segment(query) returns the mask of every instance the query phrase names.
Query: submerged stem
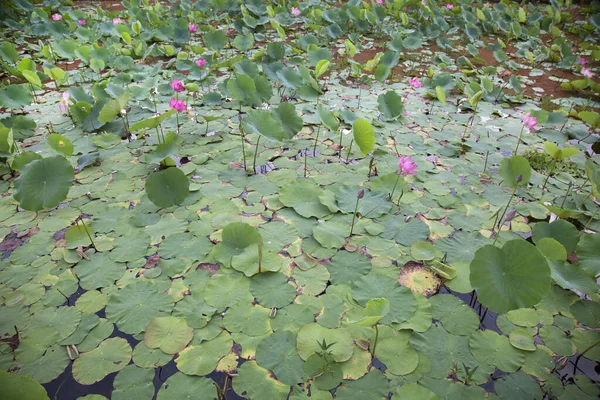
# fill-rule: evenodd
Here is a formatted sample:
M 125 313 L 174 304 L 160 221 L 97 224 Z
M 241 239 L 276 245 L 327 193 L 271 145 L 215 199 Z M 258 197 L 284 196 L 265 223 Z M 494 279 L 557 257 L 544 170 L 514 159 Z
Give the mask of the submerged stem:
M 494 246 L 500 233 L 502 221 L 507 211 L 511 201 L 517 190 L 518 186 L 515 186 L 511 195 L 499 219 L 498 220 L 498 232 L 495 237 L 494 240 L 493 244 Z
M 261 137 L 259 134 L 257 141 L 253 161 L 253 171 L 255 175 L 256 173 L 256 161 L 258 152 L 258 148 Z

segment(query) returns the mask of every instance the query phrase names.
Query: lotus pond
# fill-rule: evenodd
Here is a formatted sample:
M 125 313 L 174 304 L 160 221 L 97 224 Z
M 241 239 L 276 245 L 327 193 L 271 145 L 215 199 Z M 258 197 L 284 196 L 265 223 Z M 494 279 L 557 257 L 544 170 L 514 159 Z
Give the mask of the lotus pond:
M 0 252 L 0 385 L 3 399 L 161 399 L 359 399 L 597 399 L 599 394 L 600 302 L 597 278 L 600 274 L 600 106 L 600 3 L 576 4 L 569 0 L 529 3 L 454 0 L 300 1 L 111 1 L 7 0 L 0 12 Z

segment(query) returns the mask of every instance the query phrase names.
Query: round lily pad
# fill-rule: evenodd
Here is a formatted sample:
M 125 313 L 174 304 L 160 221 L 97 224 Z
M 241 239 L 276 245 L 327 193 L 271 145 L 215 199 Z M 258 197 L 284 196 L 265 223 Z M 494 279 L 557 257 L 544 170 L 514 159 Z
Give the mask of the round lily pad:
M 268 309 L 259 305 L 254 306 L 249 303 L 243 302 L 232 306 L 227 310 L 223 319 L 223 324 L 226 329 L 231 332 L 242 332 L 250 336 L 262 336 L 270 331 L 269 314 L 269 309 Z
M 173 167 L 160 172 L 153 173 L 146 179 L 145 189 L 150 201 L 157 206 L 163 208 L 170 207 L 182 203 L 189 194 L 189 180 L 181 169 Z
M 337 329 L 328 329 L 316 323 L 312 323 L 306 325 L 299 330 L 297 338 L 297 347 L 299 355 L 303 360 L 307 360 L 312 354 L 322 351 L 320 345 L 324 341 L 328 344 L 332 344 L 328 351 L 330 351 L 334 360 L 337 362 L 347 361 L 352 356 L 353 348 L 353 340 L 348 330 L 339 328 Z
M 348 227 L 339 223 L 330 221 L 326 221 L 319 224 L 313 228 L 313 234 L 315 239 L 325 248 L 340 248 L 345 242 L 346 238 L 349 234 Z
M 29 162 L 23 169 L 20 176 L 15 182 L 16 192 L 14 196 L 24 210 L 37 211 L 44 209 L 53 208 L 66 198 L 74 178 L 73 166 L 62 156 L 55 156 Z
M 433 308 L 432 313 L 433 318 L 440 321 L 443 327 L 450 333 L 458 335 L 469 335 L 477 330 L 480 323 L 479 318 L 473 309 L 460 299 L 449 294 L 439 294 L 430 298 L 430 301 Z
M 106 308 L 106 316 L 108 320 L 114 322 L 121 331 L 130 334 L 136 334 L 142 332 L 153 318 L 169 315 L 173 307 L 173 300 L 170 296 L 163 292 L 158 292 L 156 286 L 150 282 L 138 281 L 114 292 L 110 296 Z
M 233 378 L 232 385 L 234 390 L 238 395 L 250 398 L 259 399 L 283 400 L 287 398 L 290 389 L 289 386 L 274 379 L 271 375 L 270 371 L 261 367 L 254 361 L 246 361 L 238 370 L 238 375 Z
M 600 304 L 596 302 L 592 301 L 579 300 L 573 304 L 570 308 L 570 310 L 574 317 L 581 323 L 591 328 L 600 328 Z
M 417 352 L 412 346 L 408 340 L 400 337 L 393 338 L 385 338 L 376 343 L 375 357 L 385 364 L 389 372 L 395 375 L 406 375 L 414 371 L 417 367 L 419 363 L 419 356 Z
M 480 302 L 494 312 L 503 313 L 513 309 L 532 306 L 539 302 L 548 291 L 551 284 L 550 269 L 545 259 L 534 246 L 523 240 L 513 240 L 506 243 L 501 249 L 491 245 L 484 246 L 477 251 L 470 267 L 470 277 L 472 285 L 478 293 Z
M 352 253 L 342 250 L 337 253 L 331 258 L 331 262 L 326 266 L 330 274 L 330 281 L 334 284 L 345 284 L 349 285 L 357 279 L 367 274 L 372 268 L 370 259 L 358 252 Z
M 530 376 L 522 372 L 518 372 L 503 377 L 496 381 L 495 384 L 496 391 L 500 399 L 523 400 L 540 400 L 543 398 L 543 394 L 537 382 Z
M 238 303 L 245 302 L 250 303 L 252 299 L 249 289 L 250 284 L 249 280 L 243 277 L 237 277 L 221 275 L 214 275 L 207 284 L 205 289 L 204 296 L 206 303 L 220 310 L 224 309 L 228 306 Z
M 44 387 L 34 380 L 26 376 L 22 376 L 4 371 L 0 371 L 0 387 L 2 387 L 3 399 L 8 400 L 48 400 L 49 398 Z
M 296 296 L 296 290 L 292 285 L 288 283 L 288 278 L 281 273 L 271 272 L 257 275 L 252 278 L 250 282 L 250 291 L 262 306 L 269 308 L 278 307 L 276 308 L 281 308 L 291 303 Z
M 493 365 L 505 372 L 516 372 L 523 364 L 525 360 L 525 356 L 523 352 L 511 346 L 507 337 L 496 333 L 490 330 L 480 331 L 472 333 L 469 340 L 469 344 L 471 352 L 477 361 L 484 364 Z
M 387 397 L 389 392 L 389 383 L 384 374 L 377 369 L 373 368 L 367 375 L 360 379 L 352 381 L 342 381 L 342 385 L 336 390 L 336 399 L 345 400 L 361 399 L 362 400 L 380 400 Z
M 182 373 L 178 372 L 167 379 L 161 386 L 157 395 L 157 400 L 180 400 L 186 398 L 213 398 L 217 396 L 217 392 L 212 380 L 204 377 L 193 376 L 189 376 Z
M 212 243 L 207 238 L 201 237 L 196 237 L 188 233 L 180 233 L 169 236 L 160 244 L 158 252 L 161 258 L 168 259 L 179 257 L 185 257 L 195 261 L 201 260 L 208 254 L 212 247 Z
M 212 372 L 216 367 L 219 360 L 224 356 L 231 351 L 233 344 L 231 337 L 227 332 L 223 332 L 213 339 L 204 342 L 197 346 L 193 345 L 188 347 L 179 353 L 178 357 L 175 361 L 179 370 L 188 375 L 194 375 L 203 376 Z
M 408 383 L 398 387 L 393 394 L 392 399 L 397 400 L 408 399 L 431 400 L 438 400 L 439 398 L 435 393 L 421 385 L 414 383 Z
M 116 376 L 113 383 L 114 389 L 111 395 L 111 400 L 128 400 L 133 398 L 143 400 L 150 400 L 153 398 L 155 389 L 153 383 L 154 371 L 150 369 L 143 369 L 133 364 L 131 364 L 122 369 Z
M 256 362 L 262 367 L 273 371 L 277 379 L 281 382 L 288 385 L 294 385 L 301 382 L 305 382 L 306 378 L 303 373 L 303 366 L 304 362 L 300 357 L 296 348 L 296 344 L 297 334 L 287 331 L 277 332 L 268 336 L 259 343 L 256 352 Z
M 194 333 L 194 329 L 189 327 L 186 323 L 184 319 L 168 316 L 170 317 L 157 317 L 153 318 L 145 329 L 144 342 L 148 348 L 158 348 L 167 354 L 175 354 L 184 349 L 191 340 Z
M 315 217 L 320 218 L 329 214 L 330 212 L 328 208 L 320 202 L 318 195 L 319 196 L 321 189 L 313 180 L 308 178 L 306 179 L 299 179 L 284 186 L 281 189 L 279 197 L 280 201 L 285 205 L 294 209 L 297 213 L 306 218 Z
M 112 338 L 104 341 L 94 350 L 81 354 L 75 361 L 73 365 L 73 375 L 76 381 L 85 385 L 89 385 L 99 381 L 109 374 L 120 370 L 126 367 L 131 358 L 132 350 L 126 339 L 120 338 Z
M 534 343 L 534 339 L 531 333 L 524 329 L 518 328 L 510 331 L 509 336 L 509 340 L 511 345 L 516 348 L 521 350 L 528 351 L 535 351 L 536 347 Z

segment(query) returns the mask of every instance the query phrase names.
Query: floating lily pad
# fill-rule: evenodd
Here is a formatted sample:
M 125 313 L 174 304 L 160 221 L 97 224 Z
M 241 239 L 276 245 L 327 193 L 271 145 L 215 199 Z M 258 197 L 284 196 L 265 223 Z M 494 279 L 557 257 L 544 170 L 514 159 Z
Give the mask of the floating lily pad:
M 506 336 L 500 335 L 495 332 L 488 330 L 475 332 L 470 336 L 469 343 L 471 352 L 478 361 L 484 364 L 498 366 L 496 367 L 505 372 L 516 372 L 523 364 L 525 360 L 525 356 L 523 352 L 513 347 Z
M 267 337 L 260 342 L 256 351 L 256 363 L 262 367 L 273 371 L 278 380 L 283 383 L 289 385 L 294 385 L 301 382 L 305 382 L 306 378 L 303 373 L 303 361 L 298 354 L 296 347 L 296 334 L 287 331 L 277 332 Z
M 311 179 L 299 179 L 282 187 L 279 198 L 283 204 L 294 209 L 299 214 L 306 218 L 313 217 L 321 218 L 329 214 L 330 212 L 328 208 L 319 201 L 320 187 Z
M 145 329 L 144 342 L 148 348 L 160 348 L 165 354 L 175 354 L 183 350 L 193 337 L 194 330 L 187 325 L 184 319 L 173 317 L 154 317 Z
M 457 335 L 469 335 L 476 331 L 480 323 L 479 318 L 475 311 L 460 299 L 454 296 L 447 294 L 439 294 L 429 299 L 432 306 L 432 317 L 441 322 L 442 326 L 450 333 Z
M 194 376 L 189 376 L 182 373 L 178 372 L 167 379 L 161 386 L 157 395 L 157 400 L 177 400 L 188 397 L 210 398 L 218 396 L 212 380 L 207 378 Z
M 46 390 L 37 381 L 25 376 L 21 376 L 4 371 L 0 371 L 0 385 L 2 388 L 3 398 L 7 400 L 45 400 L 49 399 Z
M 296 290 L 292 285 L 288 283 L 288 278 L 284 275 L 280 273 L 266 273 L 254 276 L 250 282 L 250 291 L 262 306 L 269 308 L 277 307 L 278 308 L 284 307 L 292 302 L 296 296 Z
M 175 361 L 179 370 L 188 375 L 194 375 L 203 376 L 208 374 L 215 369 L 219 360 L 228 353 L 230 352 L 233 345 L 233 341 L 228 333 L 224 332 L 212 340 L 207 341 L 196 346 L 195 345 L 189 346 L 184 350 L 180 352 L 178 357 Z
M 76 381 L 85 385 L 89 385 L 99 381 L 109 374 L 120 370 L 126 367 L 131 358 L 132 350 L 127 341 L 122 338 L 112 338 L 104 341 L 95 350 L 81 354 L 75 361 L 73 365 L 73 375 Z
M 472 285 L 478 293 L 480 302 L 493 311 L 501 313 L 514 309 L 531 306 L 539 302 L 549 289 L 551 280 L 549 267 L 545 259 L 534 246 L 522 240 L 513 240 L 508 242 L 500 249 L 491 245 L 486 245 L 478 250 L 470 266 L 470 277 Z
M 427 297 L 433 296 L 439 289 L 442 283 L 440 278 L 428 268 L 424 265 L 416 262 L 408 261 L 400 270 L 398 281 L 401 285 L 406 287 L 415 293 L 421 294 Z
M 135 365 L 128 365 L 117 374 L 113 383 L 114 389 L 111 395 L 111 399 L 118 400 L 126 400 L 134 398 L 142 400 L 149 400 L 153 398 L 155 389 L 153 384 L 154 372 L 150 369 L 142 369 Z
M 114 322 L 121 331 L 130 334 L 136 334 L 143 331 L 154 317 L 167 316 L 173 307 L 173 300 L 170 296 L 163 292 L 158 292 L 156 286 L 149 282 L 140 281 L 129 285 L 111 294 L 106 307 L 106 316 L 108 320 Z

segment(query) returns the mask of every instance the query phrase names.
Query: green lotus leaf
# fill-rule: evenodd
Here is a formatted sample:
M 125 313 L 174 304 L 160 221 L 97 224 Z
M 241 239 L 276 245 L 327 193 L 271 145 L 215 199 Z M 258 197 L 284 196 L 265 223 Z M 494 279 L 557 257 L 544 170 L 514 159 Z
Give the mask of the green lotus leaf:
M 553 325 L 549 325 L 547 326 L 542 326 L 539 330 L 539 336 L 550 349 L 555 353 L 562 356 L 573 356 L 577 351 L 577 347 L 569 337 L 567 332 Z
M 285 185 L 281 189 L 279 197 L 280 200 L 285 206 L 293 208 L 297 213 L 306 218 L 315 217 L 320 218 L 330 214 L 330 210 L 319 201 L 320 187 L 311 179 L 299 179 Z
M 203 376 L 208 374 L 215 370 L 218 362 L 221 358 L 231 351 L 233 344 L 231 337 L 227 332 L 223 332 L 213 339 L 204 342 L 199 345 L 192 345 L 180 352 L 178 357 L 175 361 L 179 370 L 187 375 L 194 375 Z
M 585 163 L 585 167 L 587 179 L 592 183 L 592 192 L 596 198 L 600 197 L 600 167 L 595 163 L 593 159 L 588 159 Z M 600 117 L 599 120 L 600 122 Z
M 389 91 L 384 94 L 379 95 L 377 100 L 378 104 L 378 109 L 382 114 L 386 121 L 392 121 L 398 119 L 402 114 L 404 110 L 403 101 L 402 97 L 394 91 Z
M 67 242 L 67 248 L 74 249 L 80 246 L 86 247 L 92 245 L 88 234 L 93 237 L 94 233 L 92 229 L 91 223 L 89 222 L 81 222 L 68 228 L 65 234 L 65 238 Z M 82 224 L 85 223 L 85 226 Z
M 519 186 L 526 186 L 530 179 L 532 171 L 529 163 L 525 157 L 518 155 L 516 155 L 509 158 L 503 158 L 500 165 L 499 174 L 504 180 L 504 184 L 513 189 Z
M 429 300 L 425 296 L 415 293 L 414 296 L 417 303 L 417 309 L 413 315 L 407 320 L 393 325 L 395 329 L 411 329 L 416 332 L 424 332 L 428 330 L 432 323 L 432 306 Z
M 432 306 L 432 317 L 436 320 L 440 321 L 443 327 L 450 333 L 457 335 L 470 335 L 478 329 L 480 323 L 479 318 L 475 311 L 459 298 L 449 294 L 437 294 L 429 299 Z
M 501 249 L 491 245 L 485 245 L 477 251 L 470 265 L 470 276 L 471 284 L 478 293 L 480 302 L 494 312 L 503 313 L 515 309 L 532 306 L 539 302 L 548 291 L 551 283 L 550 269 L 545 259 L 534 246 L 523 240 L 513 240 L 506 243 Z
M 242 332 L 250 336 L 261 336 L 270 332 L 269 313 L 269 309 L 266 308 L 259 305 L 252 305 L 249 303 L 241 302 L 228 308 L 223 319 L 223 326 L 230 332 Z
M 364 195 L 359 202 L 357 211 L 361 216 L 371 218 L 377 218 L 382 216 L 388 214 L 393 204 L 388 200 L 391 187 L 389 192 L 381 193 L 376 193 L 369 190 L 365 190 Z M 356 198 L 358 191 L 362 189 L 360 186 L 345 186 L 337 190 L 336 196 L 337 204 L 340 210 L 346 213 L 353 213 L 356 205 Z
M 43 356 L 30 363 L 20 365 L 19 374 L 27 376 L 41 383 L 47 383 L 52 381 L 62 374 L 67 366 L 69 365 L 70 361 L 64 347 L 58 345 L 54 345 L 46 350 L 43 355 Z
M 131 334 L 137 334 L 143 331 L 154 317 L 161 317 L 170 315 L 173 305 L 173 300 L 170 296 L 163 292 L 158 292 L 155 285 L 146 281 L 138 281 L 112 293 L 109 298 L 106 308 L 106 316 L 108 320 L 116 324 L 119 329 L 123 332 Z
M 536 223 L 533 228 L 532 235 L 532 239 L 534 243 L 538 244 L 539 241 L 544 238 L 553 238 L 563 245 L 567 253 L 572 253 L 576 248 L 579 238 L 579 232 L 574 225 L 564 220 L 558 219 L 551 223 L 543 222 Z
M 386 316 L 390 308 L 388 299 L 383 298 L 373 299 L 368 301 L 364 309 L 353 309 L 345 314 L 345 322 L 352 324 L 356 324 L 360 326 L 375 326 L 382 318 Z
M 326 108 L 320 103 L 317 106 L 317 112 L 322 123 L 326 126 L 331 130 L 336 132 L 340 124 L 339 119 L 335 116 L 333 112 Z
M 89 260 L 83 259 L 75 266 L 74 271 L 77 275 L 79 279 L 81 287 L 87 290 L 91 290 L 106 287 L 112 284 L 123 276 L 126 271 L 126 265 L 114 261 L 105 253 L 97 253 Z
M 69 156 L 73 154 L 74 148 L 71 140 L 64 136 L 60 134 L 52 134 L 48 136 L 48 142 L 51 148 L 60 153 L 66 156 Z
M 573 264 L 558 260 L 549 260 L 548 263 L 551 269 L 551 276 L 555 283 L 566 289 L 577 290 L 583 293 L 592 295 L 598 292 L 598 283 L 592 274 L 582 269 L 580 264 Z M 540 243 L 543 241 L 552 239 L 545 238 L 540 241 Z
M 212 253 L 217 260 L 227 266 L 231 266 L 232 257 L 241 254 L 245 249 L 253 244 L 262 244 L 262 238 L 258 230 L 245 223 L 239 222 L 232 222 L 223 228 L 222 237 L 222 241 L 216 245 Z
M 11 168 L 17 171 L 22 171 L 24 167 L 33 161 L 42 159 L 42 156 L 36 153 L 32 152 L 22 152 L 15 156 L 11 164 Z
M 504 376 L 495 382 L 496 392 L 501 399 L 522 400 L 541 400 L 544 396 L 537 382 L 530 376 L 521 371 L 516 373 Z
M 566 250 L 562 244 L 555 239 L 549 237 L 545 237 L 538 240 L 536 244 L 537 248 L 544 257 L 552 264 L 552 261 L 563 261 L 563 262 L 567 260 L 567 254 Z
M 430 243 L 425 241 L 421 241 L 412 244 L 410 249 L 412 257 L 417 260 L 423 261 L 428 260 L 432 260 L 435 256 L 435 251 L 434 246 Z
M 330 263 L 326 265 L 327 268 L 330 273 L 330 281 L 334 284 L 343 284 L 350 285 L 357 279 L 368 274 L 372 267 L 371 262 L 367 257 L 360 253 L 352 253 L 342 250 L 335 254 L 331 259 Z
M 304 373 L 308 376 L 313 378 L 311 388 L 316 388 L 322 390 L 330 390 L 338 387 L 344 377 L 341 365 L 340 363 L 327 363 L 322 357 L 317 354 L 312 354 L 304 364 Z
M 245 74 L 239 74 L 236 78 L 228 80 L 227 85 L 227 90 L 232 97 L 236 100 L 243 104 L 253 104 L 254 100 L 254 94 L 257 88 L 256 89 L 255 81 L 249 76 Z
M 239 276 L 233 276 L 213 275 L 207 284 L 204 292 L 204 296 L 206 303 L 220 310 L 222 310 L 231 305 L 244 302 L 250 303 L 253 298 L 249 290 L 250 282 L 246 278 Z
M 26 376 L 22 376 L 4 371 L 0 371 L 0 387 L 2 387 L 3 399 L 8 400 L 48 400 L 49 398 L 44 387 L 34 380 Z
M 260 110 L 250 110 L 242 120 L 242 127 L 246 133 L 257 134 L 273 141 L 281 141 L 288 136 L 281 122 L 270 114 L 269 112 Z M 289 133 L 291 128 L 289 126 L 286 128 Z M 288 123 L 295 123 L 295 121 L 289 120 Z
M 301 117 L 297 114 L 295 106 L 291 103 L 287 102 L 283 102 L 277 107 L 272 109 L 272 117 L 278 121 L 281 125 L 285 134 L 284 138 L 288 139 L 292 139 L 295 135 L 301 131 L 304 125 L 304 122 Z
M 385 338 L 379 341 L 376 346 L 375 355 L 378 359 L 386 365 L 388 371 L 395 375 L 406 375 L 412 372 L 417 368 L 419 361 L 419 356 L 417 352 L 410 343 L 409 340 L 399 337 L 393 338 Z
M 256 361 L 259 366 L 273 371 L 278 381 L 288 385 L 293 385 L 305 381 L 306 377 L 303 372 L 303 366 L 304 362 L 300 357 L 296 348 L 297 334 L 287 331 L 277 332 L 264 338 L 257 347 L 256 352 Z
M 164 353 L 159 349 L 151 349 L 146 346 L 143 341 L 136 345 L 133 351 L 132 356 L 133 361 L 138 367 L 151 369 L 152 368 L 158 368 L 162 367 L 168 363 L 173 357 L 172 355 Z
M 167 111 L 156 116 L 151 117 L 137 122 L 131 125 L 129 129 L 132 132 L 142 129 L 154 129 L 158 127 L 163 121 L 172 116 L 176 113 L 176 109 L 171 109 Z
M 262 368 L 254 361 L 246 361 L 238 370 L 238 375 L 233 378 L 232 383 L 233 390 L 239 395 L 243 395 L 250 398 L 259 399 L 285 400 L 288 396 L 290 390 L 289 386 L 274 379 L 269 370 Z
M 113 383 L 114 389 L 111 395 L 111 400 L 127 400 L 133 398 L 143 400 L 150 400 L 153 398 L 155 389 L 153 384 L 154 372 L 152 369 L 140 368 L 136 365 L 130 364 L 120 371 L 116 376 Z
M 536 346 L 534 342 L 534 339 L 531 333 L 525 329 L 518 328 L 510 331 L 509 336 L 509 341 L 512 346 L 516 348 L 524 351 L 531 352 L 536 350 Z
M 210 49 L 218 51 L 224 48 L 227 42 L 227 38 L 224 32 L 217 30 L 211 31 L 204 34 L 203 39 L 207 47 Z
M 386 377 L 382 372 L 375 368 L 359 380 L 349 381 L 342 381 L 342 385 L 336 390 L 336 399 L 343 400 L 351 400 L 355 399 L 368 400 L 380 400 L 386 398 L 389 392 L 389 383 Z
M 166 380 L 161 386 L 157 395 L 157 400 L 179 400 L 185 398 L 193 398 L 195 397 L 205 399 L 213 398 L 217 396 L 217 391 L 214 385 L 214 381 L 208 378 L 195 376 L 189 376 L 179 372 L 177 372 Z
M 144 162 L 151 163 L 159 163 L 176 153 L 183 141 L 183 140 L 180 136 L 173 133 L 168 133 L 164 141 L 157 146 L 155 150 L 145 155 L 142 159 Z
M 94 314 L 98 311 L 104 308 L 108 300 L 108 296 L 96 290 L 91 290 L 82 294 L 76 301 L 75 306 L 78 310 L 85 314 L 89 313 Z
M 353 122 L 352 128 L 354 139 L 356 143 L 359 147 L 362 153 L 366 155 L 372 151 L 374 147 L 376 141 L 375 136 L 375 132 L 373 127 L 367 120 L 363 119 L 359 119 Z
M 278 254 L 269 250 L 259 249 L 259 245 L 253 244 L 243 249 L 241 253 L 232 257 L 231 262 L 231 267 L 236 270 L 242 272 L 249 277 L 261 272 L 270 271 L 279 271 L 286 260 Z
M 153 173 L 146 179 L 145 189 L 150 201 L 157 206 L 163 208 L 170 207 L 182 203 L 189 194 L 189 180 L 181 169 L 173 167 L 160 172 Z
M 579 300 L 572 305 L 571 304 L 570 311 L 580 323 L 587 326 L 591 328 L 600 328 L 600 304 L 594 301 Z
M 581 268 L 587 272 L 595 276 L 600 275 L 600 234 L 598 233 L 591 235 L 584 235 L 583 237 L 577 245 L 577 253 Z
M 288 278 L 283 273 L 267 272 L 253 277 L 250 282 L 250 291 L 260 304 L 265 307 L 270 308 L 276 307 L 281 308 L 291 303 L 296 298 L 296 289 L 288 282 Z
M 84 314 L 77 328 L 71 335 L 60 342 L 59 344 L 64 345 L 77 345 L 81 343 L 87 336 L 92 329 L 96 327 L 99 323 L 99 317 L 94 314 Z
M 60 340 L 66 339 L 68 337 L 77 329 L 82 317 L 81 313 L 74 307 L 68 307 L 65 306 L 56 308 L 40 310 L 33 315 L 25 331 L 27 333 L 33 332 L 39 328 L 46 327 L 53 327 L 58 331 Z
M 392 399 L 395 400 L 408 399 L 431 400 L 438 400 L 439 398 L 435 393 L 428 389 L 418 384 L 414 383 L 406 383 L 396 389 L 393 394 Z
M 335 248 L 337 249 L 343 246 L 349 233 L 348 227 L 339 223 L 330 221 L 326 221 L 319 224 L 313 228 L 313 234 L 315 239 L 325 248 Z
M 149 348 L 158 348 L 167 354 L 175 354 L 184 349 L 191 340 L 194 333 L 194 329 L 189 327 L 184 319 L 168 316 L 170 317 L 157 317 L 153 318 L 145 329 L 144 340 L 145 345 Z
M 16 192 L 13 197 L 18 201 L 23 209 L 34 211 L 55 207 L 66 198 L 74 178 L 73 166 L 62 156 L 54 156 L 30 162 L 24 167 L 20 176 L 15 182 Z
M 26 335 L 21 335 L 19 339 L 19 346 L 14 350 L 14 359 L 21 364 L 25 364 L 33 362 L 42 357 L 48 348 L 59 341 L 59 333 L 57 329 L 49 326 L 50 327 L 40 327 L 27 333 Z
M 388 300 L 390 304 L 390 311 L 381 321 L 382 324 L 394 323 L 406 321 L 413 316 L 417 307 L 416 301 L 414 296 L 410 289 L 400 286 L 397 281 L 388 277 L 370 274 L 362 277 L 354 282 L 352 289 L 351 295 L 360 305 L 365 306 L 367 302 L 373 298 L 384 298 Z
M 173 259 L 179 257 L 185 257 L 195 261 L 202 260 L 210 251 L 212 247 L 212 243 L 207 238 L 194 236 L 189 233 L 177 233 L 166 238 L 160 245 L 158 253 L 164 259 Z
M 484 364 L 493 365 L 502 371 L 511 373 L 517 371 L 523 364 L 525 360 L 524 352 L 512 346 L 506 336 L 500 335 L 490 330 L 480 331 L 475 332 L 470 336 L 469 343 L 471 352 L 477 361 Z
M 320 345 L 324 339 L 327 344 L 332 344 L 328 351 L 330 351 L 333 358 L 336 362 L 343 362 L 349 360 L 353 352 L 353 341 L 349 331 L 343 328 L 333 329 L 326 328 L 316 323 L 312 323 L 304 326 L 299 330 L 297 340 L 297 347 L 299 355 L 303 360 L 307 360 L 312 354 L 322 351 Z
M 121 112 L 121 110 L 126 108 L 130 98 L 130 92 L 125 92 L 116 99 L 112 99 L 107 102 L 102 108 L 99 113 L 98 117 L 98 121 L 102 123 L 108 123 L 113 121 Z
M 84 385 L 89 385 L 99 381 L 111 373 L 119 371 L 126 367 L 131 358 L 132 350 L 126 339 L 120 338 L 112 338 L 104 341 L 94 350 L 81 354 L 75 361 L 73 365 L 73 376 L 76 381 Z
M 0 106 L 5 107 L 11 109 L 19 109 L 32 103 L 33 99 L 30 89 L 27 85 L 23 84 L 12 84 L 0 89 Z

